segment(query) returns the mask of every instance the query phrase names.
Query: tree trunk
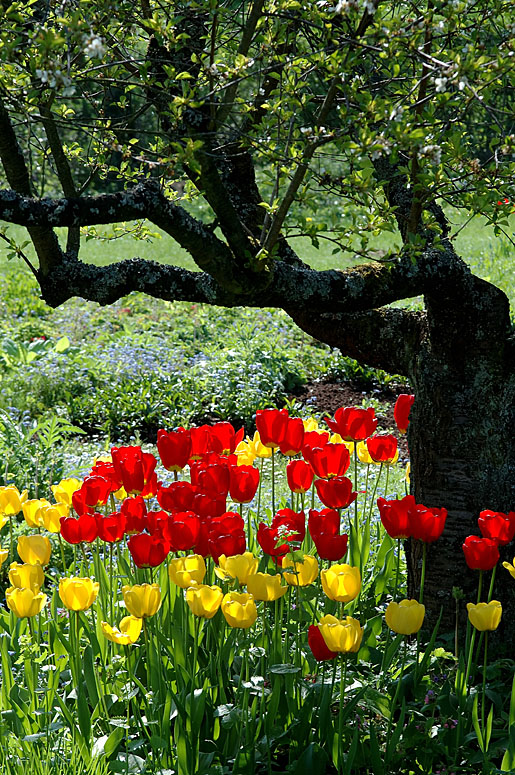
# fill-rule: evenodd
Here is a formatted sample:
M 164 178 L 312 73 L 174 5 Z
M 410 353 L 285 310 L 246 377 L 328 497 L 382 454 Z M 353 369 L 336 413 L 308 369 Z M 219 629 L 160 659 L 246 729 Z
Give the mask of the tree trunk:
M 462 545 L 466 535 L 480 535 L 477 521 L 480 511 L 487 509 L 506 512 L 515 510 L 515 447 L 514 440 L 515 374 L 511 352 L 509 310 L 506 297 L 497 288 L 472 277 L 471 288 L 465 289 L 459 305 L 451 295 L 427 300 L 427 332 L 414 362 L 410 378 L 416 398 L 411 412 L 408 436 L 411 462 L 411 488 L 417 502 L 432 507 L 445 507 L 449 512 L 443 537 L 428 547 L 424 600 L 427 610 L 427 626 L 433 626 L 443 606 L 441 630 L 450 632 L 454 629 L 456 604 L 453 598 L 453 587 L 464 591 L 464 599 L 459 603 L 462 632 L 467 602 L 476 602 L 479 571 L 470 571 L 465 562 Z M 515 610 L 515 583 L 501 565 L 498 569 L 493 598 L 502 601 L 505 612 L 499 632 L 504 638 L 514 633 L 513 617 L 507 617 L 508 609 Z M 408 592 L 410 597 L 417 596 L 420 582 L 421 548 L 419 542 L 409 541 L 408 546 Z M 514 557 L 513 544 L 501 551 L 501 560 Z M 482 600 L 486 600 L 491 573 L 485 573 Z

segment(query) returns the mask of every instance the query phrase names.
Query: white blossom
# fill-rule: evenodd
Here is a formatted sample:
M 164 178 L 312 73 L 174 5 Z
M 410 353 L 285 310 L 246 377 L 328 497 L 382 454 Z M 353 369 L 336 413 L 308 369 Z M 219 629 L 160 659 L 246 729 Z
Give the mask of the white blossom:
M 435 86 L 436 88 L 436 92 L 440 92 L 441 93 L 446 91 L 447 83 L 448 79 L 445 77 L 439 77 L 434 79 Z
M 106 53 L 106 49 L 103 40 L 99 36 L 93 35 L 92 36 L 84 38 L 84 55 L 89 59 L 102 59 Z
M 441 164 L 441 153 L 442 155 L 441 147 L 437 145 L 426 145 L 421 148 L 419 152 L 419 157 L 424 158 L 437 165 Z

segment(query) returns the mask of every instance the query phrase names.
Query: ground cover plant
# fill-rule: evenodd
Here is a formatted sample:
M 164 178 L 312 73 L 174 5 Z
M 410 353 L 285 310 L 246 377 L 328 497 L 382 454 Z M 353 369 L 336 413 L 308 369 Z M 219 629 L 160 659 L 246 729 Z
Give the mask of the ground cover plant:
M 445 530 L 447 510 L 418 504 L 407 492 L 406 468 L 398 463 L 397 438 L 378 429 L 374 409 L 342 408 L 323 424 L 290 416 L 287 410 L 262 409 L 256 415 L 257 432 L 250 438 L 226 422 L 157 434 L 158 459 L 136 445 L 112 447 L 109 457 L 97 459 L 84 480 L 66 478 L 52 487 L 52 500 L 30 499 L 13 485 L 0 488 L 3 576 L 7 609 L 0 611 L 2 680 L 0 697 L 4 758 L 13 774 L 37 760 L 48 762 L 48 772 L 67 773 L 67 757 L 80 755 L 84 773 L 124 772 L 155 773 L 362 773 L 510 772 L 514 765 L 515 690 L 508 692 L 514 666 L 511 660 L 491 660 L 488 635 L 498 627 L 502 611 L 494 597 L 499 545 L 509 545 L 515 535 L 515 515 L 485 510 L 477 517 L 482 537 L 464 537 L 463 555 L 455 561 L 477 570 L 477 599 L 463 601 L 456 590 L 456 614 L 468 603 L 467 631 L 456 616 L 456 638 L 423 627 L 427 605 L 422 582 L 418 600 L 407 599 L 403 542 L 408 537 L 422 548 L 424 576 L 427 546 L 436 543 Z M 397 402 L 395 416 L 399 431 L 406 431 L 414 396 L 405 394 Z M 515 575 L 512 564 L 498 574 Z

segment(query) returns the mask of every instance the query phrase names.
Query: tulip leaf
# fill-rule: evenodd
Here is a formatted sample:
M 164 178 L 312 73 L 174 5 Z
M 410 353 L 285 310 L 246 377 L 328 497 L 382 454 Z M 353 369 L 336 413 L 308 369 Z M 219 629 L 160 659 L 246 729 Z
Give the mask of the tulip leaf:
M 494 707 L 492 704 L 487 718 L 485 734 L 485 751 L 488 751 L 491 736 L 493 720 L 493 711 Z M 483 698 L 483 702 L 486 700 Z
M 298 673 L 301 668 L 297 666 L 290 664 L 278 664 L 270 666 L 269 671 L 274 674 L 281 675 L 285 675 Z
M 318 773 L 321 775 L 326 771 L 327 755 L 323 749 L 316 743 L 312 742 L 308 746 L 301 754 L 295 763 L 294 769 L 291 770 L 292 775 L 302 775 L 309 772 Z
M 54 348 L 55 352 L 59 353 L 64 352 L 70 347 L 70 341 L 67 336 L 62 336 L 56 343 Z
M 372 771 L 374 775 L 383 775 L 384 769 L 380 750 L 375 730 L 373 725 L 370 725 L 370 735 L 369 742 L 370 746 L 369 750 L 370 754 L 370 760 L 372 767 Z
M 79 687 L 77 699 L 77 711 L 79 727 L 84 739 L 89 742 L 91 731 L 91 715 L 84 691 Z
M 478 704 L 479 696 L 477 693 L 474 697 L 472 712 L 472 717 L 473 725 L 476 735 L 481 752 L 485 753 L 484 752 L 484 746 L 483 735 L 480 726 L 478 716 Z

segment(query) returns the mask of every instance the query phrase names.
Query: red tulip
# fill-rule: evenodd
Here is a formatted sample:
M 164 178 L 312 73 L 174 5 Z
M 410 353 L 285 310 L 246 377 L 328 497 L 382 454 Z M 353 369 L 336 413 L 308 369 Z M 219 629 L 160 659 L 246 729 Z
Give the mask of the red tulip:
M 215 516 L 207 522 L 211 536 L 213 537 L 224 534 L 244 530 L 244 521 L 240 514 L 236 512 L 227 511 L 219 515 Z
M 289 489 L 295 493 L 304 493 L 308 491 L 312 484 L 314 474 L 310 464 L 302 460 L 295 460 L 289 462 L 286 467 L 287 480 Z
M 97 508 L 98 506 L 106 504 L 111 492 L 111 484 L 109 480 L 101 476 L 96 475 L 92 476 L 87 476 L 84 480 L 81 486 L 72 496 L 72 504 L 77 513 L 85 513 L 78 510 L 83 505 L 89 510 Z
M 290 550 L 289 544 L 285 542 L 281 542 L 281 537 L 278 529 L 268 526 L 261 522 L 258 526 L 257 535 L 257 540 L 264 553 L 276 558 L 286 555 Z
M 316 660 L 321 661 L 331 660 L 338 656 L 338 652 L 331 651 L 326 644 L 318 625 L 310 625 L 308 629 L 308 644 Z
M 142 496 L 127 497 L 122 503 L 120 511 L 126 518 L 125 532 L 127 535 L 144 532 L 146 524 L 146 518 L 147 510 L 145 502 Z
M 492 569 L 496 565 L 500 558 L 497 542 L 489 538 L 480 537 L 471 535 L 466 538 L 462 546 L 464 552 L 467 565 L 472 569 L 487 571 Z
M 515 512 L 503 513 L 486 510 L 479 513 L 478 523 L 481 533 L 484 537 L 492 539 L 499 545 L 503 546 L 511 542 L 515 536 Z
M 397 451 L 397 440 L 392 434 L 384 434 L 370 437 L 366 439 L 366 443 L 370 456 L 375 463 L 391 463 L 395 458 Z
M 244 465 L 240 466 L 234 466 L 230 468 L 230 484 L 229 493 L 232 500 L 238 503 L 249 503 L 255 496 L 259 483 L 259 470 L 250 465 Z
M 212 445 L 212 439 L 210 431 L 210 426 L 206 425 L 202 425 L 202 426 L 191 428 L 190 432 L 192 445 L 190 457 L 191 460 L 198 460 L 208 453 L 214 451 Z M 222 445 L 218 444 L 218 448 L 220 449 Z
M 344 476 L 350 465 L 350 452 L 344 444 L 336 444 L 328 443 L 322 448 L 314 448 L 310 451 L 306 450 L 305 456 L 317 476 L 323 479 L 327 479 Z
M 357 497 L 357 493 L 352 491 L 352 481 L 346 477 L 334 477 L 328 480 L 320 479 L 315 481 L 315 486 L 319 497 L 323 504 L 332 509 L 347 508 Z
M 213 517 L 218 517 L 226 512 L 226 502 L 225 498 L 212 498 L 198 491 L 194 496 L 192 501 L 191 510 L 198 514 L 203 519 L 209 519 Z
M 142 533 L 131 536 L 128 540 L 127 545 L 136 566 L 140 568 L 158 567 L 164 560 L 168 553 L 168 547 L 167 542 L 161 537 Z
M 147 512 L 145 528 L 149 534 L 158 536 L 159 537 L 163 537 L 163 532 L 170 516 L 166 511 L 162 510 L 152 511 Z
M 98 537 L 97 515 L 93 514 L 84 513 L 76 519 L 72 517 L 61 517 L 60 522 L 60 532 L 65 541 L 71 544 L 77 544 L 82 542 L 89 543 L 93 542 Z
M 176 431 L 172 431 L 168 432 L 162 429 L 158 430 L 157 439 L 157 446 L 159 455 L 162 463 L 165 468 L 170 471 L 182 471 L 188 462 L 190 457 L 192 444 L 190 431 L 181 427 Z
M 378 421 L 375 417 L 375 412 L 373 408 L 364 409 L 355 407 L 356 408 L 341 408 L 335 411 L 334 421 L 327 419 L 326 422 L 329 428 L 340 435 L 345 441 L 360 441 L 365 439 L 376 431 Z
M 159 505 L 165 510 L 171 513 L 178 511 L 179 512 L 188 511 L 192 510 L 193 500 L 197 490 L 190 482 L 182 481 L 173 483 L 167 487 L 162 486 L 158 489 L 157 498 Z
M 233 555 L 242 554 L 246 551 L 246 538 L 243 530 L 236 530 L 230 533 L 211 537 L 209 543 L 210 553 L 215 563 L 218 563 L 220 555 L 233 556 Z
M 166 521 L 162 523 L 162 527 L 161 531 L 163 536 L 168 542 L 170 551 L 174 552 L 181 551 L 189 551 L 194 547 L 198 540 L 201 527 L 201 521 L 198 515 L 190 511 L 186 512 L 176 513 L 168 517 Z
M 306 530 L 305 523 L 305 515 L 303 511 L 299 512 L 295 512 L 289 508 L 279 509 L 272 520 L 271 527 L 278 530 L 282 535 L 287 536 L 287 541 L 301 543 L 304 539 Z
M 306 433 L 305 431 L 302 449 L 303 456 L 307 459 L 310 451 L 314 448 L 323 448 L 329 441 L 330 436 L 328 432 L 319 433 L 316 431 L 311 431 Z
M 437 540 L 442 534 L 447 516 L 447 510 L 444 508 L 428 508 L 422 505 L 417 504 L 411 515 L 410 523 L 411 527 L 411 537 L 422 541 L 426 543 L 431 543 Z
M 113 447 L 111 453 L 116 475 L 122 480 L 123 486 L 128 495 L 154 495 L 157 490 L 157 477 L 155 473 L 156 459 L 151 453 L 146 453 L 138 446 Z
M 319 558 L 337 562 L 347 553 L 348 538 L 348 534 L 336 535 L 328 533 L 320 532 L 313 538 Z
M 411 394 L 400 394 L 396 402 L 394 409 L 394 418 L 398 429 L 400 433 L 406 433 L 409 423 L 409 417 L 410 411 L 415 399 L 415 395 Z
M 203 556 L 204 557 L 208 557 L 210 554 L 210 538 L 209 525 L 207 521 L 202 521 L 201 519 L 199 533 L 195 542 L 194 549 L 195 553 Z
M 395 499 L 387 500 L 380 498 L 377 501 L 381 520 L 389 536 L 395 539 L 408 539 L 411 535 L 411 523 L 412 515 L 416 508 L 415 498 L 411 495 L 408 495 L 399 500 Z
M 110 543 L 118 542 L 123 538 L 125 531 L 126 519 L 124 515 L 119 512 L 115 512 L 105 517 L 98 515 L 97 519 L 98 537 L 103 541 Z
M 325 508 L 327 509 L 320 510 L 310 509 L 308 519 L 308 529 L 313 541 L 317 535 L 323 533 L 330 535 L 338 535 L 340 528 L 340 516 L 336 510 Z
M 256 411 L 256 427 L 259 433 L 262 445 L 271 448 L 278 448 L 285 437 L 289 418 L 287 410 L 269 409 L 265 409 Z
M 297 454 L 302 450 L 304 435 L 304 426 L 302 418 L 288 418 L 285 434 L 279 446 L 281 453 L 287 456 L 292 456 Z
M 230 476 L 228 466 L 225 464 L 205 464 L 199 461 L 191 464 L 191 481 L 193 485 L 197 486 L 200 492 L 214 499 L 226 499 L 228 493 Z
M 237 433 L 231 423 L 227 422 L 218 422 L 210 428 L 210 433 L 213 449 L 219 448 L 220 454 L 227 455 L 234 453 L 236 447 L 244 437 L 244 430 L 242 427 Z
M 117 475 L 112 462 L 108 461 L 100 460 L 93 465 L 89 476 L 100 476 L 109 481 L 111 492 L 115 492 L 122 487 L 122 481 Z

